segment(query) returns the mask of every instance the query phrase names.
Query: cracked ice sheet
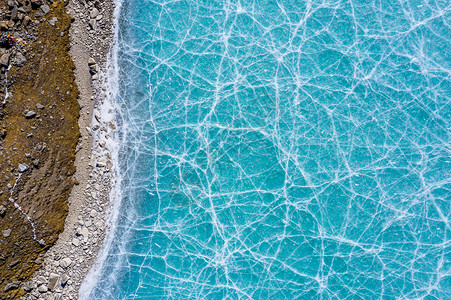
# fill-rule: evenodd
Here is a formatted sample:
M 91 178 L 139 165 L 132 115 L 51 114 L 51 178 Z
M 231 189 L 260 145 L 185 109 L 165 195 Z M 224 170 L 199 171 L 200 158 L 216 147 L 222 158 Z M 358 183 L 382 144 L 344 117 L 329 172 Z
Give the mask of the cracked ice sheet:
M 450 262 L 450 93 L 450 7 L 447 1 L 153 1 L 133 0 L 123 3 L 120 26 L 120 93 L 118 100 L 122 139 L 121 158 L 123 201 L 115 239 L 93 292 L 97 299 L 195 299 L 395 299 L 443 299 L 451 297 Z

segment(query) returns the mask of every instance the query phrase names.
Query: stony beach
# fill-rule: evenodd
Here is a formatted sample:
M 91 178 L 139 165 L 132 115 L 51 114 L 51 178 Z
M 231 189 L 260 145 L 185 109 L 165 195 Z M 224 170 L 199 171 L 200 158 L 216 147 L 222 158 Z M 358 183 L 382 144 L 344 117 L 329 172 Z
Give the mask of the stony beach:
M 108 226 L 109 195 L 114 178 L 112 159 L 107 146 L 116 128 L 114 121 L 105 122 L 96 109 L 106 98 L 104 73 L 113 35 L 112 20 L 114 5 L 111 1 L 32 2 L 28 14 L 26 6 L 30 2 L 7 1 L 8 12 L 2 18 L 10 21 L 0 21 L 0 26 L 5 22 L 5 32 L 12 32 L 27 44 L 24 48 L 11 47 L 1 53 L 3 77 L 3 98 L 9 92 L 12 96 L 3 104 L 1 154 L 1 168 L 5 182 L 0 205 L 0 228 L 2 232 L 0 243 L 3 258 L 0 262 L 4 275 L 0 285 L 0 299 L 77 299 L 79 286 L 92 265 L 101 246 Z M 27 121 L 45 120 L 31 126 L 34 136 L 39 136 L 40 131 L 48 135 L 49 141 L 38 145 L 44 154 L 39 156 L 34 153 L 28 154 L 30 145 L 18 146 L 21 136 L 14 133 L 20 125 L 16 124 L 11 102 L 19 106 L 23 118 Z M 40 93 L 50 101 L 53 93 L 68 88 L 67 97 L 71 97 L 72 105 L 54 124 L 45 124 L 47 107 L 60 111 L 68 105 L 69 99 L 49 104 L 44 100 L 27 100 L 34 96 L 19 89 L 21 83 L 35 90 L 40 86 Z M 67 56 L 67 67 L 59 65 L 51 68 L 44 63 L 52 57 L 46 47 L 38 48 L 42 41 L 42 32 L 53 34 L 47 28 L 58 30 L 58 39 L 64 38 L 58 53 Z M 33 74 L 41 74 L 43 69 L 50 73 L 57 86 L 37 83 L 34 76 L 25 77 L 21 72 L 26 68 Z M 72 122 L 60 138 L 68 143 L 61 143 L 48 132 L 65 126 L 65 122 Z M 32 57 L 45 56 L 32 66 Z M 42 178 L 39 184 L 28 186 L 36 178 Z M 4 136 L 15 139 L 10 147 Z M 56 202 L 57 206 L 43 205 L 42 198 L 48 203 Z M 14 155 L 6 153 L 9 148 L 14 148 Z M 20 241 L 22 233 L 31 236 Z M 45 235 L 42 224 L 49 224 Z M 10 61 L 16 65 L 8 72 Z M 18 132 L 30 135 L 26 129 Z M 70 79 L 65 83 L 62 79 L 66 76 Z M 39 212 L 39 220 L 33 216 Z M 33 105 L 34 109 L 23 109 Z M 24 200 L 27 196 L 31 198 L 28 202 Z M 14 229 L 22 227 L 19 233 Z M 46 148 L 51 151 L 45 155 Z M 48 48 L 57 48 L 54 44 Z M 13 16 L 22 13 L 21 17 Z M 30 202 L 33 207 L 27 207 Z

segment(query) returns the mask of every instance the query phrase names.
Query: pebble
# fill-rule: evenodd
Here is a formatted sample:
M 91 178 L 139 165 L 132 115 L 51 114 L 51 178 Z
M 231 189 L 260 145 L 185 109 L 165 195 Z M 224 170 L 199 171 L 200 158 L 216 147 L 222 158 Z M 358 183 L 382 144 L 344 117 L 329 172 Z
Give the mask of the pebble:
M 48 5 L 44 4 L 45 5 L 41 5 L 40 8 L 44 14 L 46 14 L 50 12 L 50 7 Z
M 41 293 L 46 293 L 48 290 L 47 286 L 43 284 L 42 284 L 38 287 L 38 291 Z
M 7 67 L 9 65 L 10 55 L 9 53 L 7 53 L 3 54 L 0 58 L 0 66 L 4 66 Z
M 4 290 L 6 292 L 16 289 L 19 287 L 20 283 L 19 281 L 14 281 L 12 282 L 7 284 Z
M 80 245 L 80 241 L 76 238 L 73 238 L 72 243 L 74 246 L 78 247 Z
M 27 111 L 25 114 L 25 118 L 30 119 L 30 118 L 34 118 L 36 116 L 36 112 L 32 111 Z
M 100 124 L 96 122 L 96 124 L 95 122 L 92 126 L 92 130 L 96 131 L 97 130 L 100 128 Z
M 69 276 L 66 274 L 62 274 L 61 277 L 61 285 L 65 285 L 68 281 L 69 280 Z
M 72 260 L 68 257 L 65 258 L 60 261 L 60 266 L 64 268 L 66 268 L 70 266 L 72 262 Z
M 32 283 L 33 282 L 27 282 L 23 284 L 22 289 L 26 291 L 27 292 L 29 292 L 37 287 L 37 285 Z
M 19 67 L 20 67 L 24 66 L 27 61 L 27 60 L 23 54 L 19 52 L 18 51 L 14 59 L 14 65 L 18 66 Z
M 53 26 L 55 26 L 56 23 L 58 19 L 56 18 L 58 17 L 54 17 L 48 21 L 49 24 Z
M 90 57 L 88 60 L 88 65 L 92 65 L 96 64 L 96 60 L 95 62 L 94 58 Z
M 104 167 L 106 166 L 108 161 L 106 157 L 101 157 L 97 159 L 96 166 L 99 167 Z
M 46 287 L 50 290 L 53 291 L 57 284 L 58 283 L 59 275 L 58 275 L 54 273 L 50 273 L 48 286 Z
M 90 14 L 90 18 L 92 19 L 96 18 L 99 14 L 100 13 L 98 9 L 94 7 L 91 11 Z
M 10 236 L 12 231 L 11 229 L 5 229 L 7 230 L 3 230 L 2 233 L 4 238 L 6 238 Z
M 2 204 L 2 206 L 0 206 L 0 216 L 4 217 L 3 216 L 5 215 L 6 211 L 6 206 L 5 208 Z

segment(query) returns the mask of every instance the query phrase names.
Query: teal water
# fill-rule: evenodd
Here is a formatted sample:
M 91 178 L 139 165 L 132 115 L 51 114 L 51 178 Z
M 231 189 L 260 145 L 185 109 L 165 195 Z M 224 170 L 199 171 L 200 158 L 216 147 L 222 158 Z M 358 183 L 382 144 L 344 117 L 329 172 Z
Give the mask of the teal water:
M 451 172 L 450 122 L 451 116 L 451 7 L 449 1 L 211 1 L 157 1 L 131 0 L 123 2 L 119 18 L 118 56 L 119 92 L 115 100 L 120 134 L 121 207 L 112 242 L 103 261 L 89 299 L 451 299 L 450 228 Z

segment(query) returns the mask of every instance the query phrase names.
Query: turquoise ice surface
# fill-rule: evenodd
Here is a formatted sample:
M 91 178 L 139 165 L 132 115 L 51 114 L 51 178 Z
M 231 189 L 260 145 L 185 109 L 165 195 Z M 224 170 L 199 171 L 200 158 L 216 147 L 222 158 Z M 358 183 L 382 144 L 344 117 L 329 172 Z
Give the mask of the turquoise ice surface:
M 451 105 L 451 6 L 449 1 L 379 0 L 317 1 L 211 1 L 157 1 L 132 0 L 123 2 L 119 20 L 119 93 L 115 99 L 121 144 L 119 164 L 122 196 L 119 217 L 111 244 L 90 299 L 451 299 L 451 245 L 450 241 L 451 159 L 450 135 Z

